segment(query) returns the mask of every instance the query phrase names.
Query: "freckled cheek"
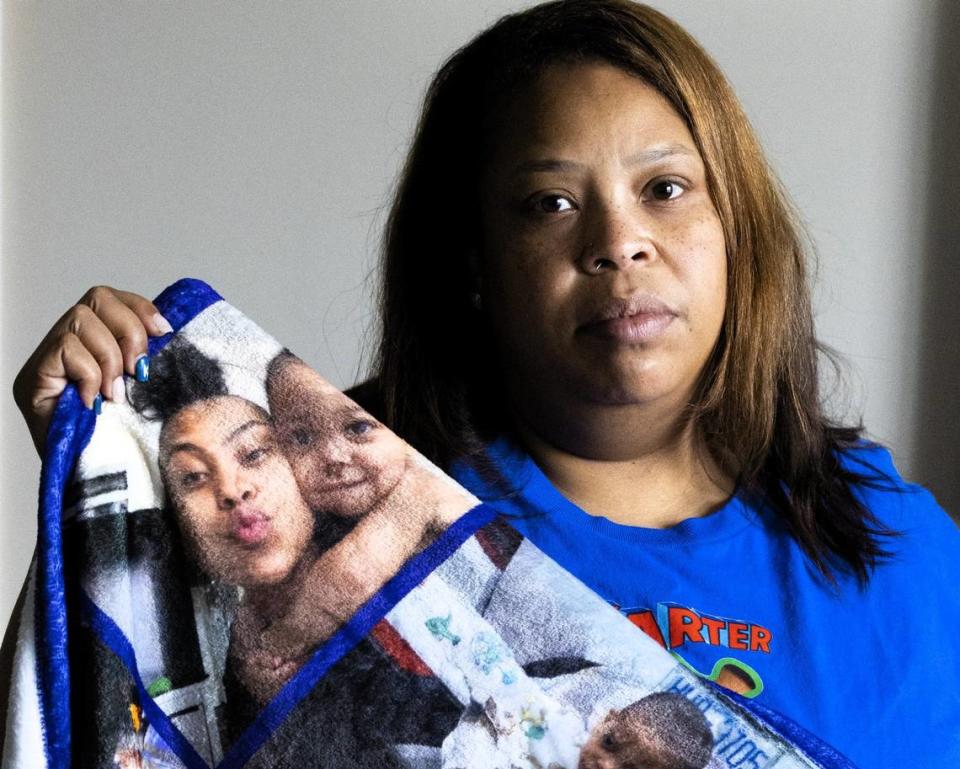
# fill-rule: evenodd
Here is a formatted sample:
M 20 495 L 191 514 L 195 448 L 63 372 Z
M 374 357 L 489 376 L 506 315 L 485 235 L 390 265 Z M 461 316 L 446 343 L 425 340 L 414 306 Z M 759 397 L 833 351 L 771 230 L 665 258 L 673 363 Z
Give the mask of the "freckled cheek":
M 407 444 L 394 435 L 380 433 L 369 445 L 369 455 L 374 459 L 373 463 L 380 469 L 388 471 L 398 469 L 405 464 L 409 450 Z
M 691 312 L 690 323 L 694 326 L 714 325 L 723 315 L 726 302 L 727 282 L 726 254 L 723 235 L 718 222 L 704 217 L 695 223 L 699 226 L 689 228 L 673 241 L 672 253 L 675 265 L 682 274 L 681 280 L 685 285 Z
M 527 286 L 536 279 L 538 271 L 538 265 L 542 265 L 543 260 L 539 248 L 524 247 L 521 243 L 508 244 L 489 257 L 489 266 L 486 278 L 487 290 L 494 294 L 503 294 L 516 296 L 519 292 L 514 289 Z
M 283 544 L 280 548 L 286 551 L 293 550 L 289 555 L 296 556 L 296 552 L 309 537 L 312 532 L 314 520 L 312 512 L 304 503 L 289 506 L 289 525 L 283 525 L 278 533 Z
M 491 311 L 500 314 L 499 323 L 514 332 L 527 325 L 541 325 L 545 322 L 552 323 L 558 310 L 562 305 L 562 295 L 573 271 L 567 267 L 567 262 L 559 251 L 559 247 L 553 248 L 549 242 L 538 240 L 527 244 L 522 243 L 499 254 L 493 271 L 488 277 L 488 291 L 491 295 Z
M 302 498 L 299 485 L 296 478 L 292 473 L 285 472 L 275 477 L 274 481 L 267 480 L 262 486 L 258 501 L 261 508 L 269 514 L 281 517 L 295 515 Z
M 261 465 L 251 470 L 248 476 L 249 482 L 260 489 L 267 489 L 274 485 L 278 487 L 291 486 L 294 478 L 293 463 L 282 454 L 275 452 Z
M 196 494 L 190 495 L 180 493 L 171 495 L 171 499 L 182 527 L 192 532 L 201 532 L 205 529 L 210 528 L 210 522 L 214 518 L 215 502 L 211 495 L 200 495 Z
M 391 492 L 404 476 L 406 469 L 406 461 L 395 461 L 382 465 L 374 469 L 372 474 L 368 478 L 369 482 L 377 487 L 377 494 L 379 498 Z

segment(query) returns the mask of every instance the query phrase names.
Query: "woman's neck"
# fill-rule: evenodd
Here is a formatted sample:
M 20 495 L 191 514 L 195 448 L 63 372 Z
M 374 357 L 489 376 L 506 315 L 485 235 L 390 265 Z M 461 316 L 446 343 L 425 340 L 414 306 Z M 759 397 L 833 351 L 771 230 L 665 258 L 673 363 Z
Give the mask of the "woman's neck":
M 651 414 L 649 409 L 622 405 L 615 408 L 588 407 L 579 415 L 565 414 L 565 419 L 534 422 L 521 418 L 515 419 L 515 427 L 528 452 L 558 489 L 569 499 L 587 512 L 622 524 L 652 528 L 667 528 L 685 519 L 708 515 L 727 502 L 734 489 L 734 481 L 723 474 L 697 436 L 694 426 L 680 414 Z

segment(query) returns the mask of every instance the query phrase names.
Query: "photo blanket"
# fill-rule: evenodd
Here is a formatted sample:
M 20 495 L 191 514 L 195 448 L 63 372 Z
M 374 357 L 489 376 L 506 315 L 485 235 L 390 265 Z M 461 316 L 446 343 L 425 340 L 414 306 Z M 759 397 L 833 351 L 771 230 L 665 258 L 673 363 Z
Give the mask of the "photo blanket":
M 2 767 L 124 768 L 361 767 L 427 769 L 844 768 L 851 764 L 789 721 L 698 678 L 621 614 L 523 538 L 489 500 L 483 504 L 199 280 L 182 279 L 155 300 L 176 331 L 151 341 L 148 381 L 126 377 L 126 402 L 105 402 L 99 415 L 84 407 L 72 384 L 62 395 L 49 433 L 42 473 L 38 543 L 17 635 Z

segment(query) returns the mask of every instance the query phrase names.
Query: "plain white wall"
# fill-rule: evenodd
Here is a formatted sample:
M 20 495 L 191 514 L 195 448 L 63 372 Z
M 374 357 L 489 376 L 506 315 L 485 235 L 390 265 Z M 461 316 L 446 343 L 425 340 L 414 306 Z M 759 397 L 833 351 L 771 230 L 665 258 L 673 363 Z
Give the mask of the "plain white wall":
M 358 378 L 364 329 L 374 321 L 367 277 L 373 266 L 384 212 L 427 80 L 444 56 L 502 13 L 527 4 L 494 0 L 318 2 L 35 2 L 8 2 L 4 9 L 4 243 L 2 287 L 0 538 L 0 627 L 8 616 L 33 549 L 39 463 L 9 393 L 14 374 L 54 320 L 92 284 L 111 284 L 151 296 L 180 276 L 200 277 L 343 388 Z M 917 475 L 924 253 L 929 241 L 931 114 L 935 109 L 938 16 L 936 3 L 750 0 L 698 3 L 661 0 L 655 4 L 679 20 L 712 52 L 733 83 L 820 250 L 816 297 L 820 335 L 848 358 L 853 373 L 849 415 L 863 414 L 871 433 L 892 446 L 904 475 Z

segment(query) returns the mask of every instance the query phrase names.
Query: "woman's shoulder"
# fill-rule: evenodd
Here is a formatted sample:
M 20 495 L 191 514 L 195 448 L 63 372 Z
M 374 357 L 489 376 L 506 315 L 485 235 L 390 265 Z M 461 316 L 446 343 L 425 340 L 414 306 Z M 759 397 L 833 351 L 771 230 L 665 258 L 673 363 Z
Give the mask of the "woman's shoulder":
M 911 505 L 930 506 L 938 506 L 931 492 L 923 486 L 905 479 L 900 472 L 891 451 L 881 444 L 861 439 L 856 445 L 844 449 L 839 452 L 840 466 L 845 470 L 854 474 L 861 480 L 855 482 L 869 500 L 876 503 L 897 500 L 902 497 L 908 499 Z
M 892 454 L 885 446 L 868 441 L 862 441 L 840 453 L 840 464 L 846 470 L 854 473 L 861 479 L 855 482 L 859 496 L 880 525 L 899 533 L 903 546 L 909 547 L 910 543 L 930 554 L 934 551 L 951 552 L 960 564 L 960 530 L 955 522 L 939 504 L 931 491 L 921 485 L 905 479 L 898 470 Z
M 841 467 L 863 477 L 869 486 L 874 485 L 889 491 L 920 493 L 925 491 L 922 487 L 905 480 L 897 468 L 892 452 L 882 444 L 861 438 L 854 445 L 843 448 L 838 455 Z

